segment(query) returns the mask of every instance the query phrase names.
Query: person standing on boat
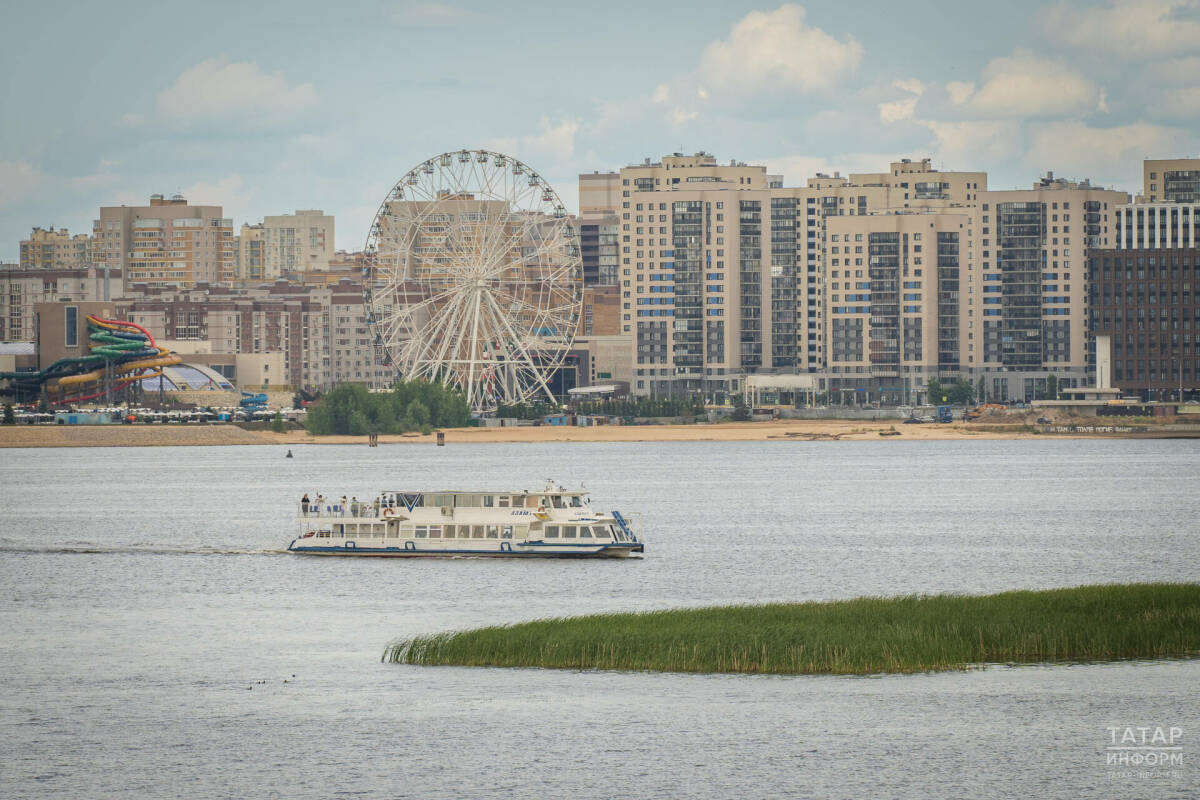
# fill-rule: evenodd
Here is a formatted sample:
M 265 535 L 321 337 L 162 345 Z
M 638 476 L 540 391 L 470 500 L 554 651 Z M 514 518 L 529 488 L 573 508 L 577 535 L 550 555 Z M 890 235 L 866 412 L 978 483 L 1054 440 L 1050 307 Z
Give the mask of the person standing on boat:
M 340 513 L 344 517 L 347 513 L 347 498 L 343 495 L 341 498 L 339 507 Z
M 355 517 L 359 517 L 360 508 L 360 504 L 356 496 L 352 497 L 350 509 L 351 511 L 351 516 Z
M 374 513 L 377 518 L 380 512 L 381 500 L 381 496 L 377 495 L 373 502 Z
M 322 494 L 318 493 L 316 499 L 316 506 L 317 514 L 320 515 L 324 503 L 324 499 Z
M 302 514 L 306 516 L 308 515 L 310 503 L 310 499 L 307 491 L 303 496 L 301 502 Z

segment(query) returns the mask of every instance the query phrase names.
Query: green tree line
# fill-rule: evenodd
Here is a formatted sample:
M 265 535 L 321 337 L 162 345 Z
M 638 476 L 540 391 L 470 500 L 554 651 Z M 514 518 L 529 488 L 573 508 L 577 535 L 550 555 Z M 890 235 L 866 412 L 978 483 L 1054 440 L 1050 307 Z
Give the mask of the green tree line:
M 403 433 L 413 431 L 429 432 L 438 427 L 463 427 L 471 422 L 470 410 L 463 393 L 438 384 L 417 380 L 397 383 L 391 391 L 371 393 L 361 384 L 343 384 L 326 393 L 317 403 L 309 407 L 305 424 L 308 431 L 316 435 L 345 434 L 354 435 Z

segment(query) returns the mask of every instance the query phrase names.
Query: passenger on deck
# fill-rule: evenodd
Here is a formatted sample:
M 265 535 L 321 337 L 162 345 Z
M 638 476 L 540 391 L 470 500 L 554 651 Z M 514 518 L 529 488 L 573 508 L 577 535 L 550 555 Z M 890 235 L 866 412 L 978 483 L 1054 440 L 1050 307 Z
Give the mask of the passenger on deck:
M 358 517 L 360 514 L 360 504 L 356 496 L 352 497 L 350 509 L 351 509 L 351 515 L 354 517 Z
M 373 505 L 375 516 L 379 516 L 381 504 L 381 497 L 377 495 L 373 502 Z
M 307 516 L 309 509 L 310 503 L 310 499 L 308 493 L 305 493 L 302 498 L 301 502 L 302 514 Z
M 318 515 L 320 515 L 323 509 L 324 505 L 324 496 L 318 493 L 316 500 L 316 510 Z
M 347 499 L 344 495 L 341 497 L 339 509 L 341 515 L 344 516 L 347 514 Z

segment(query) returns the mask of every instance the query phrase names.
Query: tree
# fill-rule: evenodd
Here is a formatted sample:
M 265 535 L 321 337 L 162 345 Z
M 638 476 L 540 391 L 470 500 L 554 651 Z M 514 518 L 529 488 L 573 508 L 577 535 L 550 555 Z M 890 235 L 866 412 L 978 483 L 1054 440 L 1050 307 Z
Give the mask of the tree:
M 276 411 L 271 423 L 271 430 L 277 433 L 285 433 L 285 424 L 282 416 L 280 412 Z
M 1045 399 L 1051 400 L 1055 400 L 1059 399 L 1059 388 L 1057 376 L 1053 374 L 1049 374 L 1046 381 Z
M 936 378 L 931 377 L 928 381 L 927 388 L 927 402 L 931 404 L 936 404 L 945 402 L 944 391 L 943 387 L 940 381 Z
M 11 403 L 5 403 L 3 411 L 3 425 L 16 425 L 16 420 L 14 410 Z
M 740 394 L 734 396 L 734 403 L 732 417 L 732 421 L 748 421 L 752 418 L 750 410 L 746 404 L 742 395 Z

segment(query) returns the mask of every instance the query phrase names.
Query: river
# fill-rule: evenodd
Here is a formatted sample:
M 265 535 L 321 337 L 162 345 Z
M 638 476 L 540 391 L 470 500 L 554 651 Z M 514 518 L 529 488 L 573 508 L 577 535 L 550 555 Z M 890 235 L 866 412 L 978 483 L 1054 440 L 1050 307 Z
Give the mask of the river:
M 636 798 L 816 797 L 1195 797 L 1200 753 L 1200 661 L 994 668 L 967 672 L 866 678 L 643 674 L 412 667 L 380 663 L 387 642 L 415 633 L 588 612 L 924 592 L 979 592 L 1123 581 L 1200 579 L 1195 441 L 1040 441 L 628 443 L 342 446 L 258 447 L 7 449 L 0 454 L 0 793 L 15 798 L 631 797 Z M 597 506 L 632 512 L 647 545 L 646 558 L 632 561 L 321 559 L 286 555 L 295 504 L 304 492 L 369 497 L 385 489 L 537 489 L 550 477 L 571 487 L 584 482 Z M 1109 765 L 1111 726 L 1180 728 L 1183 765 Z

